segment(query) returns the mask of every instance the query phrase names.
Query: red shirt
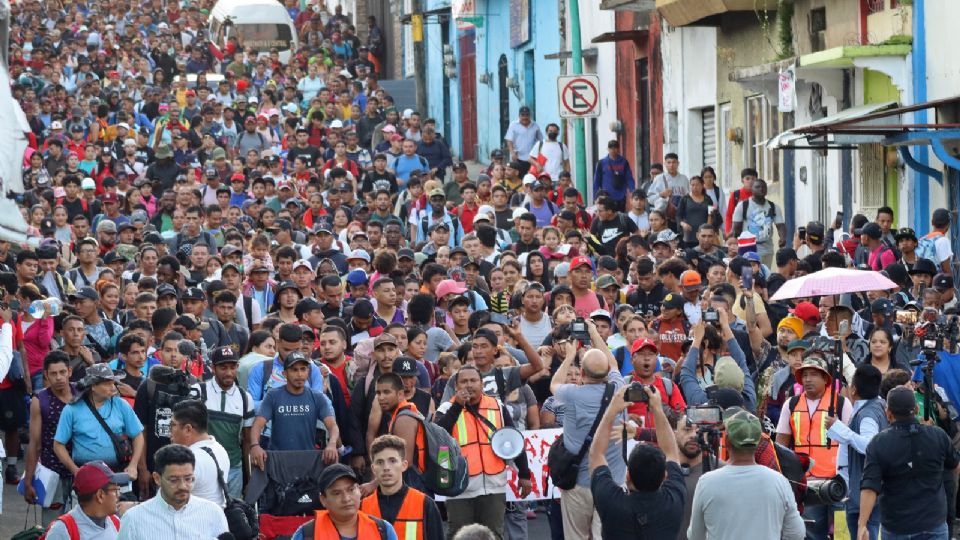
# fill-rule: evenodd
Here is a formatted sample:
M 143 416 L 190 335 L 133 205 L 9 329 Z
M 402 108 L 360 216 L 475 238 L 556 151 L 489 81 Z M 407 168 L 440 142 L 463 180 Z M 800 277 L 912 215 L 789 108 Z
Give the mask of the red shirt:
M 344 355 L 345 361 L 338 367 L 332 367 L 326 360 L 320 359 L 323 363 L 337 379 L 341 386 L 341 387 L 347 407 L 350 405 L 350 388 L 348 385 L 346 371 L 348 365 L 352 360 L 351 356 Z
M 575 303 L 574 307 L 578 317 L 587 318 L 589 317 L 590 313 L 603 307 L 600 302 L 596 293 L 592 291 L 589 291 L 581 297 L 575 297 Z
M 731 193 L 728 200 L 724 224 L 725 228 L 725 232 L 728 236 L 731 233 L 733 220 L 733 214 L 739 203 L 752 197 L 752 191 L 748 189 L 742 188 L 737 191 Z M 738 195 L 737 199 L 734 195 Z
M 475 204 L 470 208 L 465 202 L 451 210 L 451 214 L 459 216 L 459 217 L 464 234 L 470 234 L 473 230 L 473 218 L 478 214 L 479 205 Z

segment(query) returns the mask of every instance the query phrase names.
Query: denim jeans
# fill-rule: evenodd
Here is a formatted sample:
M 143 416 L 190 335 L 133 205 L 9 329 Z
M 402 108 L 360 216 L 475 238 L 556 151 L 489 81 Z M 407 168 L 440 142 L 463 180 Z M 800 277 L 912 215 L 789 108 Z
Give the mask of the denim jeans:
M 882 536 L 883 540 L 949 540 L 948 528 L 945 522 L 933 529 L 919 533 L 899 534 L 893 533 L 882 527 Z
M 242 499 L 243 479 L 242 467 L 240 466 L 229 468 L 228 475 L 227 488 L 230 496 L 238 499 Z
M 878 540 L 880 524 L 880 510 L 879 506 L 875 506 L 868 521 L 867 526 L 870 540 Z M 846 510 L 846 521 L 851 539 L 856 539 L 858 530 L 859 510 Z
M 833 511 L 832 506 L 820 505 L 806 505 L 802 516 L 805 521 L 813 521 L 806 523 L 806 540 L 827 540 L 829 527 L 828 513 Z

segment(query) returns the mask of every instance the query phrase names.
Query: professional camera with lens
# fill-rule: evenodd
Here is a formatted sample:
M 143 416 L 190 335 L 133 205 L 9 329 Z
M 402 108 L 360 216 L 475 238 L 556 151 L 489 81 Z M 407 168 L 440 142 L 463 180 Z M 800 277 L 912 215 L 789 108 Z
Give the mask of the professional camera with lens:
M 847 486 L 842 476 L 838 476 L 828 479 L 808 479 L 803 501 L 805 506 L 830 505 L 834 505 L 843 502 L 847 494 Z
M 709 308 L 703 311 L 703 322 L 718 326 L 720 321 L 719 312 L 713 308 Z
M 570 323 L 570 339 L 577 340 L 583 342 L 589 342 L 591 338 L 590 337 L 588 328 L 584 318 L 578 317 Z
M 635 403 L 649 403 L 649 396 L 645 390 L 645 385 L 636 381 L 630 385 L 625 392 L 624 397 L 625 401 Z

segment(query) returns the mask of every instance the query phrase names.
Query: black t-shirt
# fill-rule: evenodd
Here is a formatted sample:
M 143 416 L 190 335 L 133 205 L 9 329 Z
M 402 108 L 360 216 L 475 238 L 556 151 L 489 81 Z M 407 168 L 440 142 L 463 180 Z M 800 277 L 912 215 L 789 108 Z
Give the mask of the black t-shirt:
M 639 538 L 646 540 L 676 540 L 683 518 L 684 501 L 686 497 L 686 487 L 680 466 L 674 462 L 667 462 L 667 477 L 656 492 L 626 492 L 613 480 L 609 467 L 605 465 L 593 470 L 591 481 L 591 489 L 595 507 L 601 519 L 603 526 L 602 536 L 604 540 L 628 539 L 633 540 Z
M 513 245 L 512 249 L 517 255 L 538 250 L 540 247 L 540 243 L 535 237 L 532 242 L 528 243 L 524 242 L 523 240 L 519 240 Z
M 658 282 L 649 292 L 639 287 L 632 291 L 627 298 L 627 303 L 635 308 L 642 314 L 650 313 L 655 317 L 659 315 L 663 298 L 666 294 L 666 290 L 662 284 Z
M 634 233 L 638 230 L 636 223 L 632 220 L 627 218 L 622 213 L 618 213 L 613 219 L 608 221 L 596 220 L 591 224 L 591 234 L 598 240 L 599 244 L 597 248 L 599 255 L 604 255 L 615 256 L 615 249 L 618 241 L 623 237 L 628 236 Z
M 296 157 L 302 157 L 307 159 L 307 167 L 311 168 L 315 166 L 321 154 L 318 148 L 308 145 L 305 149 L 298 146 L 290 149 L 288 152 L 287 157 L 288 162 L 292 164 Z
M 396 178 L 394 174 L 387 171 L 380 173 L 375 170 L 366 174 L 363 179 L 361 190 L 362 193 L 375 193 L 381 190 L 386 190 L 393 194 L 398 193 L 398 186 Z

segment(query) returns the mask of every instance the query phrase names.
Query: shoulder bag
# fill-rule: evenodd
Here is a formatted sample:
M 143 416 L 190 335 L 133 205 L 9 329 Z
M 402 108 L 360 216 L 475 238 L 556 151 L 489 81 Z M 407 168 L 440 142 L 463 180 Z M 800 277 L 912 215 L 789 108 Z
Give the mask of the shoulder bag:
M 575 487 L 580 464 L 588 451 L 600 422 L 612 398 L 614 391 L 614 384 L 607 382 L 599 411 L 578 453 L 573 453 L 566 449 L 562 434 L 553 442 L 548 453 L 547 461 L 550 478 L 554 485 L 561 489 L 569 490 Z

